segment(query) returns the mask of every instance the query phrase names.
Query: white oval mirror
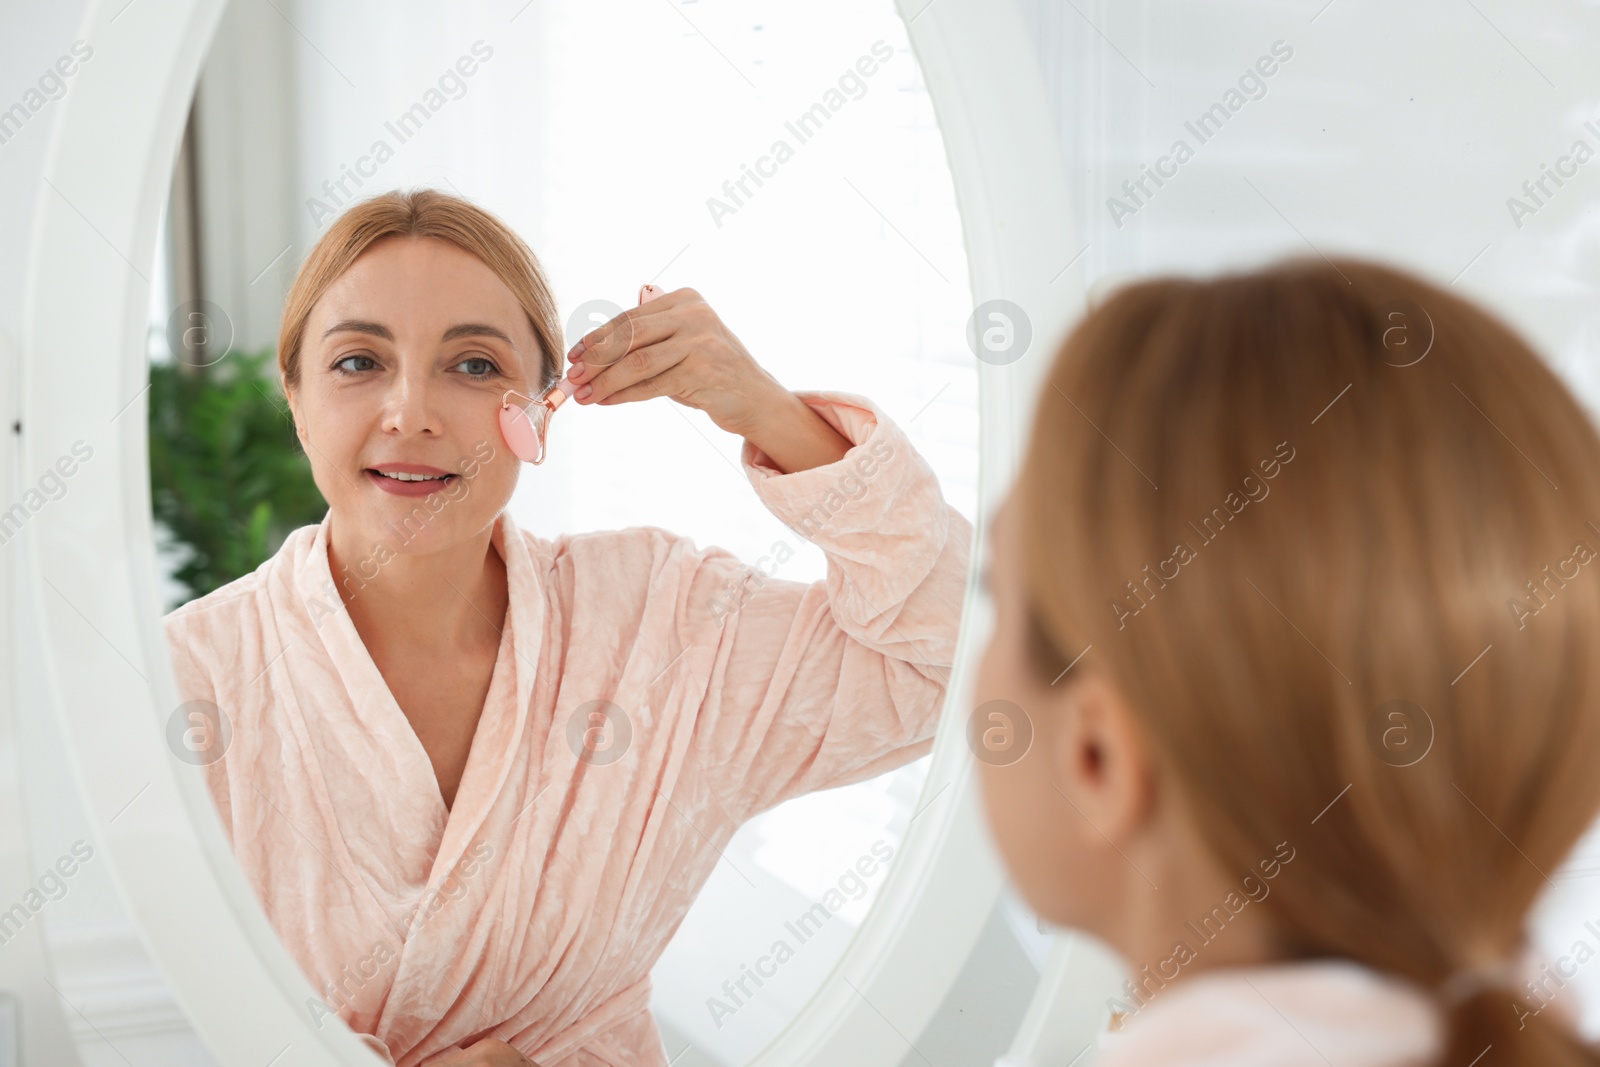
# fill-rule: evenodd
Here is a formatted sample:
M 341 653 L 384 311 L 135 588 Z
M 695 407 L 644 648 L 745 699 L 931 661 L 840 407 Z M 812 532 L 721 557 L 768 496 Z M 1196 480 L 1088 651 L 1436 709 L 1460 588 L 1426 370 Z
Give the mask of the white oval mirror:
M 527 238 L 551 274 L 563 315 L 585 322 L 602 300 L 626 307 L 639 282 L 697 288 L 772 373 L 793 389 L 843 389 L 873 397 L 928 460 L 947 499 L 972 523 L 1010 475 L 1032 359 L 975 359 L 962 340 L 976 305 L 999 296 L 1025 308 L 1033 338 L 1052 336 L 1076 302 L 1078 273 L 1067 266 L 1062 172 L 1015 12 L 957 0 L 912 9 L 849 5 L 759 21 L 740 8 L 671 4 L 641 11 L 552 2 L 404 20 L 300 6 L 264 8 L 154 1 L 86 13 L 82 60 L 49 157 L 29 295 L 22 469 L 88 445 L 68 494 L 29 520 L 28 539 L 44 678 L 66 724 L 94 838 L 182 1006 L 219 1062 L 371 1062 L 277 937 L 223 835 L 201 776 L 166 739 L 178 701 L 158 616 L 184 594 L 173 574 L 185 551 L 174 538 L 158 563 L 145 475 L 146 357 L 158 363 L 173 313 L 196 291 L 223 309 L 244 350 L 272 339 L 292 270 L 333 213 L 377 189 L 424 184 L 458 191 L 500 214 Z M 933 753 L 880 778 L 789 801 L 751 820 L 729 844 L 658 966 L 651 1007 L 680 1063 L 808 1062 L 842 1048 L 879 1063 L 910 1055 L 997 915 L 999 869 L 971 861 L 986 848 L 969 776 L 960 693 L 978 635 L 964 627 Z M 824 557 L 750 500 L 727 436 L 666 399 L 614 411 L 564 409 L 549 463 L 525 469 L 510 514 L 539 537 L 649 523 L 734 551 L 766 582 L 821 579 Z M 755 997 L 747 977 L 792 920 L 822 907 L 828 922 Z M 620 71 L 598 87 L 580 40 L 604 40 L 600 53 Z M 194 141 L 180 154 L 191 97 L 203 69 Z M 635 156 L 675 162 L 641 178 L 626 161 Z M 112 374 L 71 373 L 98 362 Z

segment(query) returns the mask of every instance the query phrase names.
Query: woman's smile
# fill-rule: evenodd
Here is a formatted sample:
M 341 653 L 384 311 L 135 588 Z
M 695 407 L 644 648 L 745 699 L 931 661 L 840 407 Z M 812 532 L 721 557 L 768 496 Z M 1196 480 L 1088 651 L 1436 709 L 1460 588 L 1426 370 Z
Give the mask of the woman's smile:
M 426 496 L 446 488 L 461 476 L 438 468 L 425 465 L 408 463 L 385 463 L 374 467 L 364 468 L 363 473 L 371 482 L 384 491 L 396 495 L 411 497 Z

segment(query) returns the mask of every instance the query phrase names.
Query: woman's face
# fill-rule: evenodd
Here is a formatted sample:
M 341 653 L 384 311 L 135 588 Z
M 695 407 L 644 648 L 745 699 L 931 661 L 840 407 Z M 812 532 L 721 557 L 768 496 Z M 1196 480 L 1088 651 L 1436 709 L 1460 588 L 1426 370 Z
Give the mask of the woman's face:
M 500 435 L 498 414 L 505 389 L 528 393 L 541 356 L 528 319 L 512 293 L 482 261 L 452 244 L 434 238 L 388 237 L 372 244 L 323 294 L 308 317 L 300 358 L 299 381 L 288 396 L 316 484 L 329 504 L 341 555 L 358 554 L 343 565 L 358 566 L 369 579 L 383 559 L 381 545 L 392 555 L 431 553 L 469 539 L 489 527 L 510 498 L 521 466 Z M 396 480 L 398 472 L 433 476 L 424 481 Z

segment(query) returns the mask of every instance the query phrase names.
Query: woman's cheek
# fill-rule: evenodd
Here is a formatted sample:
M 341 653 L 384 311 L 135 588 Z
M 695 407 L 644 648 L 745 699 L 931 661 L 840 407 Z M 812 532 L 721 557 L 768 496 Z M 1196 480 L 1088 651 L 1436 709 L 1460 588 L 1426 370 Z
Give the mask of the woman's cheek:
M 1030 891 L 1035 881 L 1034 872 L 1030 870 L 1029 858 L 1038 854 L 1037 842 L 1030 839 L 1031 818 L 1026 783 L 1025 761 L 1005 766 L 996 766 L 980 761 L 979 769 L 981 788 L 987 824 L 1009 877 L 1033 907 Z
M 507 505 L 514 493 L 523 465 L 507 447 L 499 450 L 492 460 L 476 463 L 477 473 L 472 478 L 472 496 L 482 496 L 486 507 L 492 507 L 495 513 Z

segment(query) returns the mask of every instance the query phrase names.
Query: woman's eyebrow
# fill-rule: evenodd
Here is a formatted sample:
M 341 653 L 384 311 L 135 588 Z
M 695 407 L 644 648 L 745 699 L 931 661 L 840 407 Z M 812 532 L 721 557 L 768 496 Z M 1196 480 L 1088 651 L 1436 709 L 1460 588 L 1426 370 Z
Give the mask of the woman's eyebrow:
M 497 338 L 514 347 L 512 339 L 500 328 L 485 323 L 462 323 L 451 327 L 444 332 L 440 341 L 446 342 L 462 337 L 473 336 Z M 392 332 L 383 324 L 362 320 L 344 320 L 334 324 L 323 335 L 324 339 L 338 332 L 354 332 L 370 334 L 390 341 L 394 340 Z
M 451 327 L 444 332 L 441 341 L 447 342 L 461 337 L 472 336 L 484 336 L 496 338 L 514 347 L 514 342 L 504 331 L 492 325 L 480 323 L 463 323 Z
M 336 323 L 323 333 L 324 339 L 336 333 L 345 332 L 356 332 L 374 335 L 387 340 L 393 341 L 393 334 L 388 328 L 378 323 L 361 320 L 344 320 Z

